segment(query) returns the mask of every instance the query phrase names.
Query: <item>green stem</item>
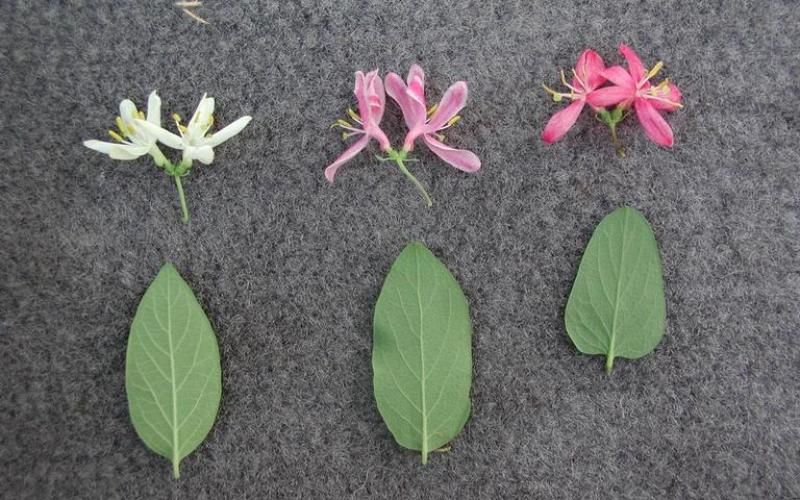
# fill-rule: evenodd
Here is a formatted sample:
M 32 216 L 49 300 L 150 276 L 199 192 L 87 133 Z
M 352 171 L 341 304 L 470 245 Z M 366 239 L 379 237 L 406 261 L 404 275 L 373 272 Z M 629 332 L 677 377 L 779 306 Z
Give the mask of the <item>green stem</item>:
M 614 357 L 613 353 L 609 353 L 607 356 L 605 365 L 605 369 L 606 373 L 610 375 L 613 369 L 613 363 Z
M 396 157 L 395 159 L 398 166 L 402 173 L 415 185 L 425 201 L 428 207 L 432 206 L 433 202 L 431 198 L 422 184 L 418 180 L 405 166 L 402 158 Z
M 624 148 L 621 142 L 618 138 L 616 131 L 616 123 L 612 124 L 609 124 L 610 132 L 611 130 L 612 141 L 617 153 L 621 157 L 625 156 Z
M 180 175 L 174 175 L 175 182 L 177 189 L 179 197 L 182 213 L 182 219 L 184 223 L 189 221 L 189 215 L 187 205 L 183 188 L 181 180 Z

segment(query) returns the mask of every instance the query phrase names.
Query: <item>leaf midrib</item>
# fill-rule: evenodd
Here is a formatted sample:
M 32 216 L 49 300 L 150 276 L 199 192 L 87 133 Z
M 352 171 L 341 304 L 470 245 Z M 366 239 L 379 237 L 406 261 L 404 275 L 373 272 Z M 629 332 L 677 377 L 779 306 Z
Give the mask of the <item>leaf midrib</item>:
M 424 349 L 423 334 L 423 310 L 422 306 L 419 260 L 419 249 L 415 253 L 416 279 L 417 283 L 416 290 L 419 314 L 419 332 L 420 356 L 420 365 L 421 369 L 420 373 L 421 397 L 422 443 L 422 459 L 423 465 L 427 460 L 427 455 L 428 449 L 427 443 L 428 439 L 427 430 L 426 384 Z
M 614 311 L 612 323 L 611 336 L 609 343 L 609 349 L 607 355 L 607 363 L 613 363 L 616 339 L 618 314 L 620 307 L 620 300 L 623 271 L 623 267 L 625 255 L 625 249 L 627 226 L 629 210 L 625 210 L 624 213 L 620 254 L 620 263 L 619 263 L 614 307 Z
M 174 475 L 178 478 L 179 474 L 178 462 L 179 464 L 179 445 L 177 415 L 177 390 L 175 384 L 176 380 L 175 369 L 174 351 L 173 346 L 171 317 L 172 301 L 170 287 L 171 280 L 167 279 L 167 284 L 167 334 L 168 338 L 170 367 L 171 374 L 172 404 L 173 408 L 172 415 L 173 443 L 173 454 L 172 458 Z

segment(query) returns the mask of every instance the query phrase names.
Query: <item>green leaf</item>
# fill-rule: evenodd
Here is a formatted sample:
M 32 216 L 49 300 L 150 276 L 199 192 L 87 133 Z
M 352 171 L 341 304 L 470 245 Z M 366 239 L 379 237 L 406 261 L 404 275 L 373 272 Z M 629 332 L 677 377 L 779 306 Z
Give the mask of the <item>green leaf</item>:
M 460 286 L 444 266 L 422 243 L 416 242 L 408 245 L 396 259 L 385 281 L 376 305 L 373 332 L 373 349 L 374 391 L 379 411 L 396 441 L 403 447 L 421 452 L 423 464 L 427 463 L 427 454 L 449 443 L 463 428 L 470 414 L 470 391 L 472 376 L 471 331 L 468 304 Z
M 606 372 L 612 372 L 614 357 L 634 359 L 648 355 L 661 340 L 665 330 L 665 302 L 659 249 L 652 230 L 644 216 L 632 207 L 621 207 L 602 219 L 591 238 L 582 259 L 565 311 L 565 321 L 567 332 L 579 351 L 586 354 L 606 354 Z
M 139 436 L 152 451 L 172 461 L 174 477 L 179 478 L 179 462 L 194 450 L 205 438 L 215 421 L 221 397 L 221 378 L 220 357 L 216 337 L 207 318 L 192 291 L 172 265 L 167 263 L 162 268 L 143 296 L 133 321 L 128 342 L 126 361 L 126 386 L 131 420 Z

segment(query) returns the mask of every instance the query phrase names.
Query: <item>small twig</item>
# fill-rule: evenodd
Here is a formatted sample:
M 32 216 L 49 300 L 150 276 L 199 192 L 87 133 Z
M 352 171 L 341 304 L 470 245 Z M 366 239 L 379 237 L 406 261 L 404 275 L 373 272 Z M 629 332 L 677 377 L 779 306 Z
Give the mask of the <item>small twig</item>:
M 193 19 L 202 24 L 208 25 L 210 23 L 189 9 L 203 6 L 201 1 L 180 1 L 173 4 L 180 9 L 186 14 Z

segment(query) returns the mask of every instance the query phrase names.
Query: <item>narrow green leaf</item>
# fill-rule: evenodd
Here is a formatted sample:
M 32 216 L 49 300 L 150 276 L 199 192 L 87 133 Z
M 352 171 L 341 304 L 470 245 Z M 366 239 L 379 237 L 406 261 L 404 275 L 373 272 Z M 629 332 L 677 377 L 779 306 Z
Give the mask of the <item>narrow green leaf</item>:
M 221 397 L 221 373 L 219 352 L 216 337 L 207 318 L 192 291 L 172 265 L 167 263 L 162 268 L 143 296 L 132 323 L 126 355 L 126 388 L 131 419 L 138 435 L 151 450 L 172 461 L 174 477 L 179 478 L 179 462 L 194 450 L 205 438 L 215 421 Z
M 472 376 L 471 328 L 467 301 L 459 285 L 444 266 L 422 243 L 416 242 L 408 245 L 395 260 L 385 281 L 376 305 L 373 332 L 373 349 L 374 391 L 379 411 L 396 441 L 403 447 L 421 452 L 423 464 L 427 463 L 427 454 L 448 444 L 463 428 L 470 414 L 470 391 Z
M 583 354 L 606 354 L 606 372 L 611 373 L 614 357 L 634 359 L 648 355 L 661 340 L 665 329 L 665 302 L 659 249 L 652 230 L 644 216 L 633 208 L 623 207 L 614 211 L 602 220 L 593 234 L 583 255 L 565 312 L 566 329 L 572 341 Z

